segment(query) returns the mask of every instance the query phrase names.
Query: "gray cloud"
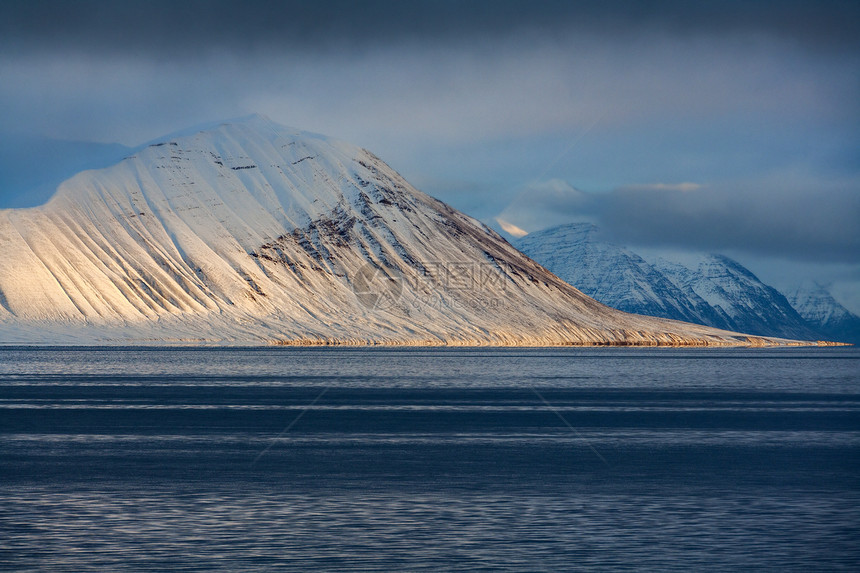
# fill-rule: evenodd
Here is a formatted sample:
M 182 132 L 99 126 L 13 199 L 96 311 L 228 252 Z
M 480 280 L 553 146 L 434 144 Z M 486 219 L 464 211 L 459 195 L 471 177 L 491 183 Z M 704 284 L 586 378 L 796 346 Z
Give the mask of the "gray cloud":
M 769 39 L 740 44 L 728 39 L 687 41 L 657 36 L 646 42 L 608 42 L 590 33 L 554 41 L 527 43 L 514 39 L 500 40 L 491 50 L 430 46 L 329 55 L 279 52 L 250 57 L 232 53 L 212 54 L 194 62 L 157 60 L 124 54 L 34 53 L 0 55 L 0 74 L 7 80 L 0 89 L 0 102 L 8 112 L 0 120 L 0 132 L 42 127 L 64 138 L 114 140 L 132 145 L 180 126 L 259 111 L 283 122 L 371 144 L 399 137 L 399 147 L 414 138 L 451 143 L 584 130 L 599 120 L 590 137 L 647 125 L 659 133 L 687 128 L 697 121 L 716 121 L 722 124 L 740 117 L 747 124 L 763 124 L 762 133 L 784 121 L 860 123 L 860 80 L 854 71 L 860 63 L 860 55 L 822 58 Z
M 488 1 L 432 0 L 423 1 L 375 0 L 356 2 L 351 0 L 299 1 L 157 0 L 142 2 L 116 2 L 112 0 L 6 0 L 0 4 L 0 43 L 4 48 L 17 47 L 52 51 L 57 49 L 120 53 L 137 56 L 148 54 L 164 59 L 185 59 L 211 50 L 237 52 L 283 48 L 311 51 L 352 50 L 395 43 L 464 42 L 522 34 L 559 37 L 588 29 L 615 40 L 646 29 L 674 36 L 727 35 L 764 35 L 787 38 L 815 50 L 857 50 L 860 8 L 850 0 L 801 1 L 797 0 L 690 2 L 679 0 L 609 0 L 602 2 L 499 0 Z
M 285 124 L 340 137 L 368 147 L 425 190 L 488 222 L 501 212 L 514 223 L 532 230 L 584 216 L 601 223 L 624 242 L 709 249 L 732 249 L 785 260 L 816 259 L 856 261 L 860 157 L 860 4 L 851 0 L 818 2 L 791 0 L 701 2 L 621 0 L 598 2 L 496 0 L 238 2 L 223 0 L 75 1 L 3 0 L 0 9 L 0 138 L 8 150 L 42 137 L 134 145 L 186 126 L 259 112 Z M 7 187 L 0 168 L 0 206 Z M 561 180 L 593 192 L 579 193 Z M 29 171 L 16 160 L 18 175 Z M 543 186 L 529 182 L 559 179 Z
M 605 193 L 585 193 L 557 180 L 528 189 L 500 214 L 499 218 L 531 231 L 576 220 L 587 220 L 597 223 L 612 240 L 624 244 L 715 252 L 728 251 L 775 257 L 785 260 L 860 263 L 860 234 L 856 225 L 860 218 L 860 178 L 828 181 L 808 178 L 804 173 L 784 173 L 766 179 L 692 188 L 688 185 L 675 186 L 664 184 L 630 186 Z
M 398 155 L 408 146 L 446 145 L 582 131 L 600 118 L 593 135 L 611 134 L 622 147 L 631 130 L 649 123 L 661 133 L 699 121 L 749 120 L 762 132 L 786 120 L 860 125 L 860 76 L 860 8 L 851 2 L 803 2 L 795 1 L 695 3 L 668 0 L 591 2 L 498 0 L 493 2 L 427 1 L 236 2 L 223 0 L 152 0 L 148 2 L 9 0 L 0 3 L 0 101 L 0 133 L 33 132 L 58 138 L 112 141 L 133 145 L 179 127 L 259 111 L 281 122 L 342 137 Z
M 624 242 L 685 247 L 691 249 L 714 251 L 733 249 L 805 260 L 825 260 L 847 262 L 860 262 L 860 233 L 856 227 L 860 217 L 860 180 L 834 182 L 807 181 L 803 187 L 786 182 L 765 182 L 758 186 L 751 182 L 719 190 L 702 189 L 694 192 L 663 191 L 639 192 L 619 191 L 610 195 L 601 207 L 600 217 L 608 229 Z

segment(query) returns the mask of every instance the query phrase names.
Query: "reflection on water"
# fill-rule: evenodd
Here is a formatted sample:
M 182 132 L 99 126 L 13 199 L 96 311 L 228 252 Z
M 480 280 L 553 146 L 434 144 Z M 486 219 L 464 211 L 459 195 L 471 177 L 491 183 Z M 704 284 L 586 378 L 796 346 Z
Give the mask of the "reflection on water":
M 860 353 L 850 349 L 700 351 L 611 349 L 505 350 L 264 349 L 76 350 L 0 349 L 0 568 L 15 570 L 267 570 L 284 566 L 298 570 L 562 570 L 575 568 L 685 570 L 827 570 L 860 568 Z
M 107 570 L 197 568 L 201 570 L 263 569 L 269 566 L 290 565 L 297 569 L 434 570 L 498 568 L 556 571 L 574 567 L 707 570 L 714 568 L 741 570 L 763 567 L 784 570 L 799 569 L 804 563 L 820 570 L 845 564 L 851 554 L 856 558 L 857 506 L 857 497 L 840 501 L 816 495 L 766 496 L 734 492 L 712 497 L 701 492 L 608 493 L 577 486 L 564 491 L 419 491 L 404 489 L 292 492 L 286 483 L 283 487 L 236 483 L 225 488 L 211 487 L 204 491 L 156 487 L 120 488 L 59 492 L 55 488 L 13 489 L 16 513 L 3 515 L 6 553 L 18 557 L 10 563 L 17 568 L 81 570 L 93 565 Z M 842 504 L 852 500 L 853 509 Z

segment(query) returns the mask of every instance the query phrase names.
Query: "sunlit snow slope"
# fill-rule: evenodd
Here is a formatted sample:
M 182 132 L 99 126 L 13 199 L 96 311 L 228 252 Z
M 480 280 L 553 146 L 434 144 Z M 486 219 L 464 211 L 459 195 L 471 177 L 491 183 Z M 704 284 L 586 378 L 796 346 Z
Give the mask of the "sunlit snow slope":
M 761 343 L 745 336 L 682 323 L 625 314 L 593 301 L 520 253 L 487 227 L 415 189 L 373 154 L 352 145 L 283 127 L 257 116 L 151 146 L 109 168 L 81 173 L 62 184 L 49 203 L 34 209 L 0 210 L 0 343 L 136 343 L 199 342 L 221 344 L 304 343 L 501 344 L 714 344 Z

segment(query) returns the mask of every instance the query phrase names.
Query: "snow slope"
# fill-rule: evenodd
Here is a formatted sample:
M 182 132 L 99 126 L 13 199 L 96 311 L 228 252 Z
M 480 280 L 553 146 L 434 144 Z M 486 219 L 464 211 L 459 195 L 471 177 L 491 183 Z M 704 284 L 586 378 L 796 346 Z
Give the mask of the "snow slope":
M 663 259 L 656 259 L 654 266 L 673 281 L 683 292 L 695 294 L 707 302 L 716 312 L 719 318 L 708 324 L 721 328 L 736 330 L 767 336 L 793 337 L 810 339 L 821 338 L 821 334 L 808 325 L 781 293 L 774 288 L 761 282 L 753 273 L 735 261 L 722 255 L 707 254 L 698 256 L 694 261 L 683 264 Z
M 762 282 L 737 262 L 721 255 L 702 255 L 684 264 L 663 259 L 649 262 L 630 250 L 602 240 L 596 227 L 587 223 L 575 223 L 532 233 L 516 241 L 515 245 L 532 258 L 583 292 L 608 305 L 627 312 L 663 317 L 765 336 L 813 339 L 822 337 L 803 320 L 780 293 Z
M 828 339 L 856 344 L 860 344 L 860 317 L 852 313 L 837 301 L 833 297 L 822 285 L 809 282 L 803 284 L 796 290 L 786 295 L 789 301 L 802 317 L 826 335 Z
M 256 116 L 152 145 L 107 169 L 83 172 L 63 183 L 49 203 L 38 208 L 0 211 L 0 342 L 9 343 L 138 343 L 199 342 L 219 344 L 305 343 L 471 344 L 749 344 L 745 336 L 692 325 L 622 313 L 594 301 L 525 257 L 490 229 L 417 190 L 371 153 L 349 144 L 280 126 Z
M 517 248 L 584 293 L 608 305 L 626 312 L 706 324 L 710 324 L 717 320 L 716 312 L 696 294 L 683 292 L 667 277 L 638 255 L 628 249 L 602 240 L 597 227 L 589 223 L 573 223 L 529 234 L 513 242 Z

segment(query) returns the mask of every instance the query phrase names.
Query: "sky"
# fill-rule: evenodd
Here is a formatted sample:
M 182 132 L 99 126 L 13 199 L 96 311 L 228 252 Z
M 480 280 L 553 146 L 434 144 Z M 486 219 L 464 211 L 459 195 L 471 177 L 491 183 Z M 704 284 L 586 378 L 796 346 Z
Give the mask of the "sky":
M 340 138 L 369 148 L 418 187 L 498 229 L 520 234 L 578 220 L 598 223 L 610 239 L 634 248 L 720 252 L 738 259 L 765 280 L 785 289 L 810 277 L 830 286 L 839 300 L 860 314 L 860 6 L 852 1 L 687 2 L 683 1 L 386 1 L 244 2 L 213 0 L 75 1 L 3 0 L 0 9 L 0 208 L 38 202 L 67 171 L 115 160 L 130 147 L 196 124 L 260 113 L 283 124 Z

